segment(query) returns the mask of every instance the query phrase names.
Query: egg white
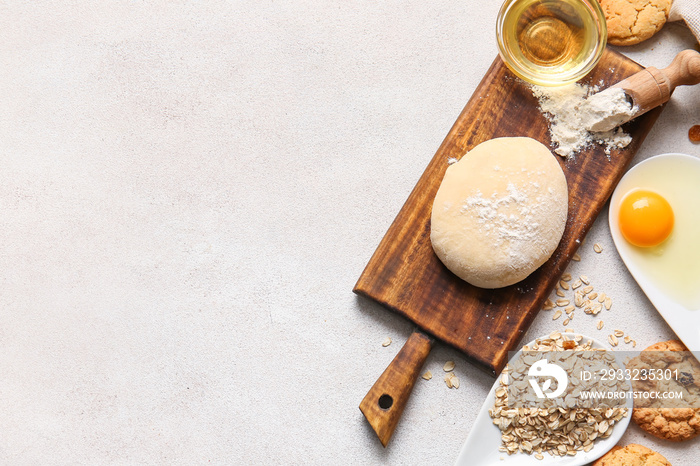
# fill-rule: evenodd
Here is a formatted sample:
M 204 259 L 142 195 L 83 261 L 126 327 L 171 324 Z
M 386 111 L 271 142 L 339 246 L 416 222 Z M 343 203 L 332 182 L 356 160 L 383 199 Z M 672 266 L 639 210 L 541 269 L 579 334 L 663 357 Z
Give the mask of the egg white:
M 700 158 L 679 154 L 677 155 L 653 157 L 637 165 L 624 176 L 618 185 L 611 200 L 610 213 L 610 224 L 613 236 L 619 233 L 619 207 L 622 200 L 631 190 L 640 189 L 655 191 L 667 200 L 673 209 L 675 219 L 673 231 L 667 240 L 655 247 L 643 248 L 632 245 L 624 240 L 615 242 L 619 248 L 624 248 L 626 259 L 642 272 L 650 282 L 669 298 L 689 310 L 700 310 Z

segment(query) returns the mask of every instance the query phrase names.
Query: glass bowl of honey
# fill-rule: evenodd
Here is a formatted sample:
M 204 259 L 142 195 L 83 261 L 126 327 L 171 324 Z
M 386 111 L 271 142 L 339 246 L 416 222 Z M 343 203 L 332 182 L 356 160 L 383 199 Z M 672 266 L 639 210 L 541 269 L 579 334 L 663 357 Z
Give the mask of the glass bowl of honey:
M 510 70 L 519 77 L 531 83 L 546 86 L 558 86 L 572 83 L 579 80 L 589 73 L 600 59 L 605 48 L 607 37 L 607 29 L 604 13 L 597 0 L 506 0 L 500 9 L 497 19 L 497 42 L 501 57 Z

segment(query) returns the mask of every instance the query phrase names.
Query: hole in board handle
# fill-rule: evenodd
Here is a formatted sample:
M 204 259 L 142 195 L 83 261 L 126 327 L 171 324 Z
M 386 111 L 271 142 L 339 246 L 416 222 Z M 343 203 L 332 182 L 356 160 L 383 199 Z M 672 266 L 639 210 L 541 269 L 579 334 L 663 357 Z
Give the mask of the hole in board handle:
M 390 409 L 393 404 L 393 399 L 390 395 L 386 394 L 383 394 L 378 400 L 378 404 L 381 409 L 386 410 Z

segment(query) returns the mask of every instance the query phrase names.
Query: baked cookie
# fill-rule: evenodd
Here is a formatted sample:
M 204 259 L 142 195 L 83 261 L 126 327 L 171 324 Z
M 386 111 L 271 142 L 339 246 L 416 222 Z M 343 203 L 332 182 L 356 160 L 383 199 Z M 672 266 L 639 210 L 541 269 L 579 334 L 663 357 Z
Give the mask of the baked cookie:
M 608 43 L 614 45 L 633 45 L 648 39 L 661 29 L 668 19 L 672 0 L 601 0 L 600 3 L 606 18 L 608 34 Z
M 700 364 L 679 340 L 672 340 L 654 344 L 646 349 L 626 367 L 630 369 L 652 369 L 672 372 L 679 376 L 668 379 L 634 381 L 635 390 L 666 392 L 682 392 L 682 399 L 670 401 L 666 400 L 635 399 L 635 403 L 632 418 L 643 430 L 659 438 L 674 441 L 684 441 L 700 435 L 700 374 Z M 657 405 L 668 406 L 659 408 Z M 668 407 L 670 403 L 674 407 Z
M 630 444 L 623 447 L 616 446 L 607 453 L 592 464 L 592 466 L 671 466 L 671 463 L 659 453 L 641 445 L 635 444 Z

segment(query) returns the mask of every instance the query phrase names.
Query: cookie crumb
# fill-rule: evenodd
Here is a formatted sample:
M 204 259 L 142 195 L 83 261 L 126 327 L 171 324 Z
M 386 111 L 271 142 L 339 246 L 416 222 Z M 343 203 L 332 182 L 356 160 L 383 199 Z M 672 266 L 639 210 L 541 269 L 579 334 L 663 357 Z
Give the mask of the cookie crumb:
M 700 142 L 700 125 L 694 125 L 689 129 L 688 136 L 691 142 L 697 143 Z
M 388 336 L 382 344 L 383 347 L 387 347 L 392 343 L 392 339 L 389 337 Z

